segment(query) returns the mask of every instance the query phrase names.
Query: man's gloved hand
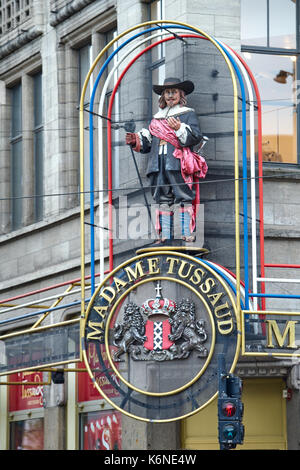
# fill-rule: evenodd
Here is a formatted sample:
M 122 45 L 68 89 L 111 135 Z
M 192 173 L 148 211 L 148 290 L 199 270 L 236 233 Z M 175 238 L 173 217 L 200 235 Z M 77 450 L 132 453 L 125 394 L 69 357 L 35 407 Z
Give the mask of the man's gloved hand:
M 126 136 L 125 141 L 127 145 L 135 146 L 136 144 L 136 134 L 134 133 L 126 133 Z
M 181 126 L 181 122 L 179 118 L 169 117 L 167 120 L 169 125 L 172 129 L 176 131 L 179 130 L 180 126 Z

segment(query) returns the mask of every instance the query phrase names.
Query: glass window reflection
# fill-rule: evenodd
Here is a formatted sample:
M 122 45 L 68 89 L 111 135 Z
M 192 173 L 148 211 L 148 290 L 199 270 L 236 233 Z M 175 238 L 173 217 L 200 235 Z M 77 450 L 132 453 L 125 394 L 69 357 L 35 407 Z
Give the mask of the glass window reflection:
M 297 117 L 295 81 L 297 80 L 296 73 L 296 56 L 267 55 L 263 54 L 244 53 L 247 57 L 246 59 L 256 79 L 260 93 L 262 104 L 262 139 L 263 161 L 286 163 L 297 163 L 297 158 L 296 117 Z
M 80 414 L 80 450 L 118 450 L 122 449 L 121 413 L 111 410 L 109 411 L 99 411 L 84 413 Z
M 267 47 L 267 0 L 241 0 L 241 36 L 242 44 L 250 45 L 261 46 Z M 259 10 L 259 16 L 257 13 Z
M 10 423 L 10 450 L 44 450 L 44 418 L 35 418 L 27 420 L 17 421 Z
M 241 0 L 241 36 L 242 44 L 251 46 L 268 47 L 288 49 L 296 49 L 296 0 Z
M 273 47 L 289 49 L 296 49 L 296 2 L 293 0 L 271 0 L 269 3 L 269 46 Z

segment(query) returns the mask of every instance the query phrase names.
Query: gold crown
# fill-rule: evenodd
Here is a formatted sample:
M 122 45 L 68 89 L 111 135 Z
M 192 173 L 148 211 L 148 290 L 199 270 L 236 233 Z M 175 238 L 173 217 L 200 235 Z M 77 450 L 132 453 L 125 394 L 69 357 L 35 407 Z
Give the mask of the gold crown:
M 176 307 L 176 303 L 172 300 L 167 298 L 163 298 L 161 295 L 161 287 L 158 280 L 155 290 L 156 290 L 156 297 L 153 299 L 147 299 L 143 304 L 141 308 L 149 317 L 153 315 L 163 315 L 168 316 L 175 311 Z

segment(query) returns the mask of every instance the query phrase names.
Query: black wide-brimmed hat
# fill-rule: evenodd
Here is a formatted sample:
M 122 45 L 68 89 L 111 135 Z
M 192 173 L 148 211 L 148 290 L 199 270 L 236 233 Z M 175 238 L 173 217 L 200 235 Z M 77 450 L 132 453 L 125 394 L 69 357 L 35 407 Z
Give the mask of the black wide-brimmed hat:
M 163 85 L 153 85 L 153 90 L 156 94 L 161 95 L 164 90 L 168 88 L 177 88 L 184 91 L 187 95 L 188 94 L 192 93 L 194 89 L 194 85 L 193 82 L 189 81 L 189 80 L 181 82 L 180 79 L 176 78 L 166 78 Z

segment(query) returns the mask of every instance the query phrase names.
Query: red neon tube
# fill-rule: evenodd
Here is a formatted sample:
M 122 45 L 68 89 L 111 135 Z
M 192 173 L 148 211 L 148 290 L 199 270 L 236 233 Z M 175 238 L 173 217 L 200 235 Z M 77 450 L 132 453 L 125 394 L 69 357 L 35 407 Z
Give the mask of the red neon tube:
M 300 265 L 296 264 L 271 264 L 267 263 L 269 264 L 265 264 L 265 267 L 278 268 L 292 268 L 299 269 L 300 267 Z
M 111 271 L 113 268 L 113 249 L 112 226 L 112 161 L 111 138 L 111 117 L 113 104 L 116 92 L 124 76 L 137 59 L 146 52 L 160 44 L 160 43 L 175 39 L 175 37 L 171 37 L 160 40 L 149 46 L 139 53 L 125 68 L 119 78 L 114 88 L 109 102 L 108 113 L 107 143 L 108 147 L 108 187 L 109 193 L 108 197 L 109 205 L 109 209 L 108 213 L 109 219 L 109 266 Z M 262 154 L 261 144 L 262 142 L 261 109 L 261 102 L 258 87 L 254 77 L 251 71 L 245 61 L 231 48 L 229 48 L 239 59 L 243 64 L 248 72 L 254 87 L 257 98 L 258 118 L 258 151 L 259 173 L 259 201 L 260 223 L 260 246 L 261 268 L 261 276 L 264 277 L 264 230 L 263 205 Z M 186 34 L 179 37 L 194 37 L 207 40 L 207 38 L 200 35 Z M 262 308 L 265 309 L 265 300 L 263 297 L 262 302 Z M 264 283 L 261 288 L 264 294 Z
M 113 104 L 116 92 L 124 76 L 128 70 L 135 62 L 135 61 L 145 53 L 158 45 L 164 42 L 171 40 L 176 39 L 173 35 L 172 37 L 165 38 L 150 45 L 143 50 L 135 56 L 125 68 L 119 78 L 113 90 L 109 103 L 107 117 L 108 117 L 107 134 L 108 161 L 108 192 L 109 190 L 108 199 L 109 204 L 108 213 L 109 244 L 109 270 L 112 271 L 113 269 L 113 250 L 112 223 L 113 219 L 112 214 L 112 160 L 111 137 L 111 117 Z M 186 35 L 182 35 L 179 37 L 196 37 L 206 39 L 202 36 L 198 35 L 188 34 Z
M 72 280 L 66 281 L 59 283 L 46 287 L 32 291 L 12 297 L 7 299 L 1 300 L 0 299 L 0 304 L 9 302 L 23 298 L 36 294 L 48 291 L 49 290 L 61 287 L 72 284 L 74 284 L 81 281 L 81 278 L 77 278 Z M 91 274 L 84 277 L 86 280 L 91 278 Z M 100 273 L 96 274 L 95 273 L 95 277 L 99 277 Z M 106 274 L 109 271 L 105 271 Z
M 257 114 L 258 134 L 258 166 L 259 182 L 258 180 L 259 188 L 259 216 L 260 238 L 260 253 L 261 273 L 261 277 L 265 277 L 265 272 L 264 243 L 264 223 L 263 200 L 263 175 L 262 142 L 262 125 L 261 106 L 261 102 L 259 90 L 255 79 L 249 67 L 245 61 L 238 53 L 228 46 L 231 51 L 237 56 L 247 71 L 251 79 L 255 92 L 257 100 L 257 108 L 258 116 Z M 266 298 L 262 297 L 261 304 L 262 310 L 265 310 L 265 299 Z M 265 294 L 265 283 L 261 283 L 261 292 Z

